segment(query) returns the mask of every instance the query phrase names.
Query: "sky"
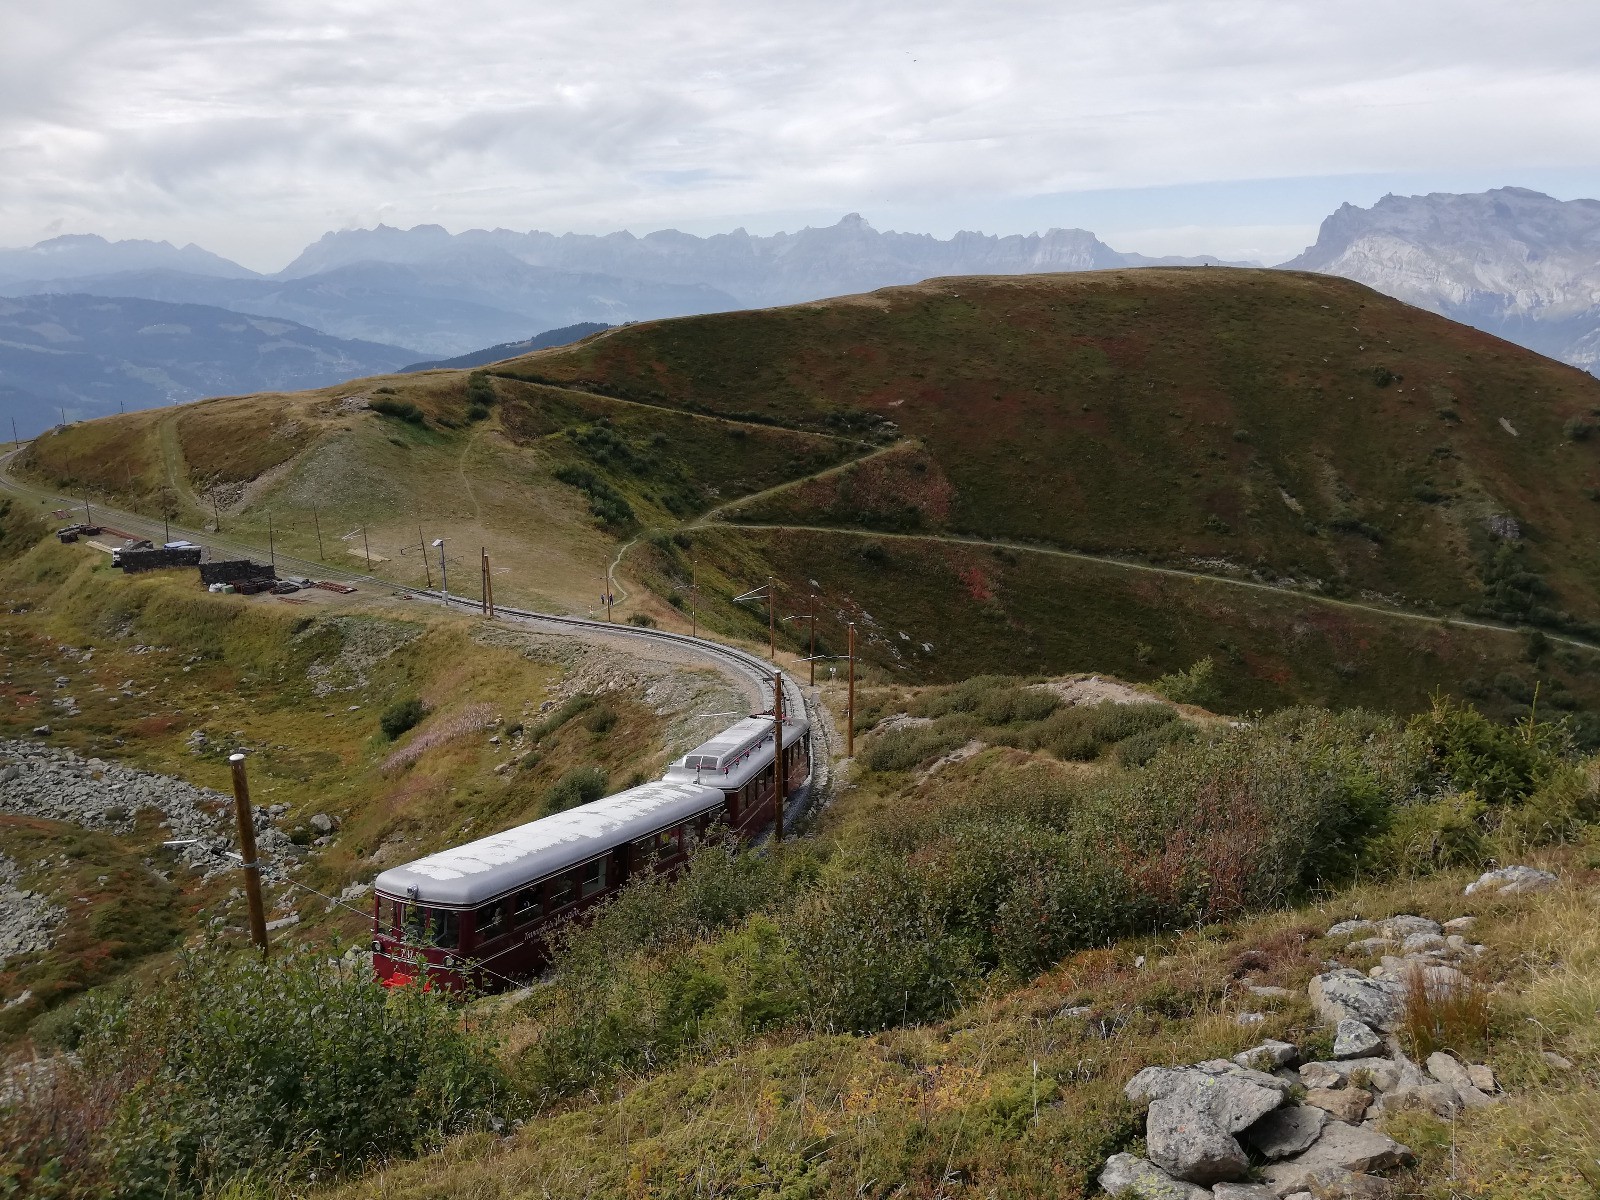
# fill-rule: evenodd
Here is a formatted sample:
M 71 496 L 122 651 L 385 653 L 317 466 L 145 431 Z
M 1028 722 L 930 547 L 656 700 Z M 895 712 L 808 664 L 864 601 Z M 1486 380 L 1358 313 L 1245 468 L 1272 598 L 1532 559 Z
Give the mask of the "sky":
M 511 0 L 139 0 L 11 1 L 0 44 L 0 242 L 15 247 L 67 232 L 194 242 L 259 270 L 276 270 L 326 230 L 379 224 L 586 231 L 778 232 L 859 212 L 877 227 L 939 234 L 1088 227 L 1117 249 L 1280 262 L 1313 241 L 1319 220 L 1344 201 L 1367 205 L 1387 192 L 1474 191 L 1512 183 L 1569 198 L 1600 196 L 1600 6 L 1567 0 L 1180 0 L 1006 0 L 961 4 L 930 1 L 600 0 L 568 5 Z

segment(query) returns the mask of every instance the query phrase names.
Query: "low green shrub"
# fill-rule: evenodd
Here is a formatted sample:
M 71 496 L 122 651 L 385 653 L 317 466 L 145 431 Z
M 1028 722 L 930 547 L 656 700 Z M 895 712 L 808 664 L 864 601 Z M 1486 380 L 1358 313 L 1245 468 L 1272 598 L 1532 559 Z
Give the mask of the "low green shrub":
M 420 699 L 413 697 L 399 700 L 388 706 L 380 716 L 380 727 L 384 736 L 392 742 L 417 725 L 427 716 L 429 711 L 426 706 Z
M 592 766 L 581 766 L 567 770 L 545 794 L 543 815 L 550 815 L 598 800 L 605 795 L 608 777 L 602 769 Z
M 426 416 L 420 408 L 410 401 L 381 397 L 370 401 L 369 406 L 374 412 L 420 426 L 426 424 Z
M 1187 670 L 1161 676 L 1154 683 L 1154 689 L 1167 699 L 1175 703 L 1203 706 L 1214 701 L 1217 694 L 1217 685 L 1214 660 L 1209 655 L 1195 662 Z
M 161 986 L 89 998 L 77 1013 L 77 1062 L 60 1066 L 74 1077 L 29 1099 L 35 1104 L 76 1105 L 60 1116 L 95 1117 L 91 1127 L 70 1131 L 85 1146 L 73 1191 L 42 1191 L 35 1194 L 165 1198 L 213 1194 L 233 1181 L 290 1187 L 335 1177 L 375 1161 L 429 1152 L 463 1131 L 506 1122 L 524 1110 L 524 1103 L 497 1061 L 494 1048 L 441 997 L 416 989 L 385 990 L 365 971 L 328 962 L 325 950 L 288 951 L 271 960 L 212 947 L 180 957 L 175 974 Z M 73 1101 L 76 1091 L 110 1100 L 91 1109 Z
M 880 772 L 909 771 L 946 754 L 958 747 L 967 739 L 961 735 L 932 726 L 914 726 L 897 728 L 874 736 L 861 753 L 863 764 L 870 770 Z

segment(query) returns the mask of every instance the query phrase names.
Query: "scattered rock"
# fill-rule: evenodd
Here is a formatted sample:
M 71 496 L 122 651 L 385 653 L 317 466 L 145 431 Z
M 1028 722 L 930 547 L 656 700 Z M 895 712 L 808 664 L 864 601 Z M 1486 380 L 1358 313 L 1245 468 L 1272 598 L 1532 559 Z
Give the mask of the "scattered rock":
M 1345 1076 L 1331 1064 L 1323 1062 L 1313 1062 L 1300 1065 L 1298 1072 L 1303 1085 L 1309 1089 L 1329 1089 L 1344 1086 Z
M 1361 1120 L 1373 1098 L 1371 1093 L 1359 1088 L 1347 1087 L 1338 1089 L 1315 1088 L 1307 1090 L 1304 1103 L 1322 1110 L 1337 1120 L 1353 1124 Z
M 1343 921 L 1336 923 L 1327 930 L 1326 937 L 1352 936 L 1358 933 L 1366 933 L 1375 931 L 1377 927 L 1376 923 L 1370 920 L 1355 919 Z
M 1181 1180 L 1203 1185 L 1242 1178 L 1248 1170 L 1249 1161 L 1238 1142 L 1208 1116 L 1187 1102 L 1188 1096 L 1154 1100 L 1149 1107 L 1146 1136 L 1148 1151 L 1153 1162 Z
M 1294 1045 L 1281 1041 L 1269 1039 L 1260 1044 L 1234 1056 L 1233 1062 L 1244 1068 L 1270 1072 L 1272 1068 L 1289 1065 L 1298 1057 L 1298 1050 Z
M 313 815 L 309 820 L 308 825 L 319 835 L 327 835 L 335 829 L 335 822 L 328 814 L 320 812 Z M 776 759 L 776 750 L 773 755 Z
M 1442 935 L 1431 933 L 1418 933 L 1406 937 L 1402 943 L 1401 950 L 1403 955 L 1414 955 L 1440 951 L 1444 951 L 1447 947 L 1447 941 Z
M 1428 1057 L 1426 1064 L 1429 1073 L 1441 1083 L 1453 1089 L 1465 1107 L 1486 1107 L 1496 1103 L 1474 1084 L 1466 1067 L 1453 1057 L 1443 1052 L 1435 1052 Z
M 1370 1056 L 1384 1044 L 1382 1038 L 1363 1022 L 1348 1018 L 1339 1022 L 1333 1048 L 1334 1058 L 1343 1060 Z
M 272 932 L 296 924 L 301 920 L 299 914 L 293 912 L 284 917 L 266 922 L 265 927 L 268 932 Z
M 1239 1068 L 1234 1064 L 1219 1060 L 1229 1070 L 1225 1073 L 1208 1071 L 1205 1066 L 1178 1068 L 1147 1067 L 1134 1076 L 1125 1087 L 1125 1094 L 1135 1105 L 1147 1105 L 1158 1100 L 1172 1100 L 1178 1109 L 1203 1115 L 1229 1135 L 1240 1132 L 1283 1103 L 1287 1085 L 1271 1076 Z
M 1574 1069 L 1574 1065 L 1569 1059 L 1555 1052 L 1545 1051 L 1540 1053 L 1543 1060 L 1549 1065 L 1559 1070 L 1569 1071 Z
M 1379 955 L 1397 948 L 1397 943 L 1392 939 L 1379 936 L 1375 936 L 1355 941 L 1346 946 L 1346 952 L 1363 955 Z
M 1476 918 L 1470 915 L 1452 919 L 1444 923 L 1442 927 L 1446 933 L 1463 934 L 1472 928 L 1476 922 Z
M 1257 1012 L 1241 1012 L 1236 1014 L 1234 1018 L 1235 1024 L 1246 1027 L 1265 1022 L 1265 1014 Z
M 1272 1189 L 1264 1185 L 1232 1182 L 1223 1182 L 1216 1185 L 1211 1194 L 1214 1200 L 1277 1200 L 1277 1195 Z
M 1316 1141 L 1328 1119 L 1326 1111 L 1319 1107 L 1304 1105 L 1290 1105 L 1270 1112 L 1244 1132 L 1242 1137 L 1266 1158 L 1276 1160 L 1302 1152 Z
M 1405 987 L 1396 981 L 1370 978 L 1350 968 L 1342 968 L 1314 977 L 1308 990 L 1313 1008 L 1326 1023 L 1335 1025 L 1346 1019 L 1354 1019 L 1382 1032 L 1393 1032 L 1403 1011 Z
M 1550 890 L 1558 885 L 1559 880 L 1557 876 L 1547 871 L 1520 865 L 1513 865 L 1484 872 L 1477 880 L 1466 887 L 1463 894 L 1471 895 L 1481 891 L 1502 895 L 1516 895 L 1531 894 Z
M 1484 1094 L 1493 1094 L 1498 1090 L 1497 1083 L 1493 1070 L 1488 1065 L 1468 1065 L 1466 1069 L 1470 1082 Z
M 1120 1153 L 1110 1157 L 1098 1178 L 1099 1185 L 1110 1196 L 1130 1195 L 1138 1200 L 1206 1200 L 1213 1194 L 1205 1189 L 1177 1180 L 1159 1167 L 1145 1159 L 1127 1153 Z
M 1438 922 L 1415 915 L 1404 914 L 1391 917 L 1379 922 L 1379 932 L 1386 937 L 1402 940 L 1413 935 L 1421 933 L 1439 935 L 1442 931 L 1442 927 Z
M 1453 1119 L 1461 1111 L 1463 1104 L 1455 1089 L 1436 1081 L 1419 1084 L 1402 1084 L 1384 1095 L 1381 1107 L 1384 1113 L 1414 1109 L 1426 1112 L 1445 1120 Z
M 1334 1168 L 1326 1168 L 1312 1174 L 1307 1181 L 1310 1196 L 1315 1200 L 1385 1200 L 1393 1194 L 1392 1186 L 1381 1177 Z
M 1311 1177 L 1330 1168 L 1356 1173 L 1362 1173 L 1399 1166 L 1411 1161 L 1413 1156 L 1407 1147 L 1372 1129 L 1330 1121 L 1316 1143 L 1295 1158 L 1270 1164 L 1263 1170 L 1264 1180 L 1280 1194 L 1298 1191 L 1311 1191 Z
M 1247 990 L 1253 995 L 1264 998 L 1288 998 L 1294 994 L 1288 989 L 1269 985 L 1250 985 Z

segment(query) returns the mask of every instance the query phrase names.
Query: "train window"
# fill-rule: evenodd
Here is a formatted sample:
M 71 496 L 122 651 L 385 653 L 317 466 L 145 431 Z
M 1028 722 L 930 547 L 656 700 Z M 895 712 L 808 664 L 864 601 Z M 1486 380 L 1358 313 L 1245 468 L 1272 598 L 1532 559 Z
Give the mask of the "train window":
M 407 942 L 420 943 L 424 937 L 426 910 L 420 905 L 410 904 L 398 906 L 401 910 L 401 921 L 402 935 Z
M 476 915 L 476 931 L 480 940 L 487 940 L 498 936 L 505 932 L 507 926 L 505 903 L 497 902 L 478 908 Z
M 557 876 L 547 881 L 546 886 L 547 890 L 546 897 L 547 908 L 553 910 L 567 905 L 575 899 L 573 878 L 570 873 Z
M 659 852 L 663 856 L 669 857 L 678 854 L 681 848 L 682 828 L 678 827 L 671 830 L 661 832 L 655 836 L 655 842 Z
M 606 885 L 606 860 L 602 858 L 586 864 L 581 870 L 581 895 L 586 898 L 596 894 L 604 889 Z
M 636 840 L 633 844 L 634 856 L 634 861 L 640 865 L 648 864 L 654 856 L 657 848 L 657 839 L 653 836 Z
M 402 901 L 392 898 L 382 897 L 379 901 L 377 921 L 380 929 L 386 931 L 395 931 L 402 925 L 404 905 Z
M 517 895 L 514 901 L 514 920 L 517 925 L 521 925 L 535 919 L 540 915 L 541 909 L 538 886 L 533 886 L 525 889 Z
M 429 917 L 428 940 L 434 946 L 452 949 L 459 947 L 459 913 L 449 910 L 435 909 L 430 911 Z

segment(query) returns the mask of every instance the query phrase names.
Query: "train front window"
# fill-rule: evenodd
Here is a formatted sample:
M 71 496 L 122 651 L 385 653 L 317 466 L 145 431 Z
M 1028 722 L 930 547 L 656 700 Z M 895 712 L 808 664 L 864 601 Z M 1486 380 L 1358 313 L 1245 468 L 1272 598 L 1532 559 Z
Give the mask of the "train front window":
M 419 943 L 423 940 L 427 910 L 416 904 L 396 905 L 401 914 L 398 924 L 402 932 L 402 937 L 408 942 Z
M 442 948 L 453 949 L 459 946 L 460 923 L 458 913 L 450 910 L 435 909 L 430 911 L 428 937 L 430 944 Z
M 488 940 L 499 936 L 506 931 L 506 911 L 504 902 L 497 902 L 481 907 L 477 911 L 476 926 L 477 934 L 480 940 Z

